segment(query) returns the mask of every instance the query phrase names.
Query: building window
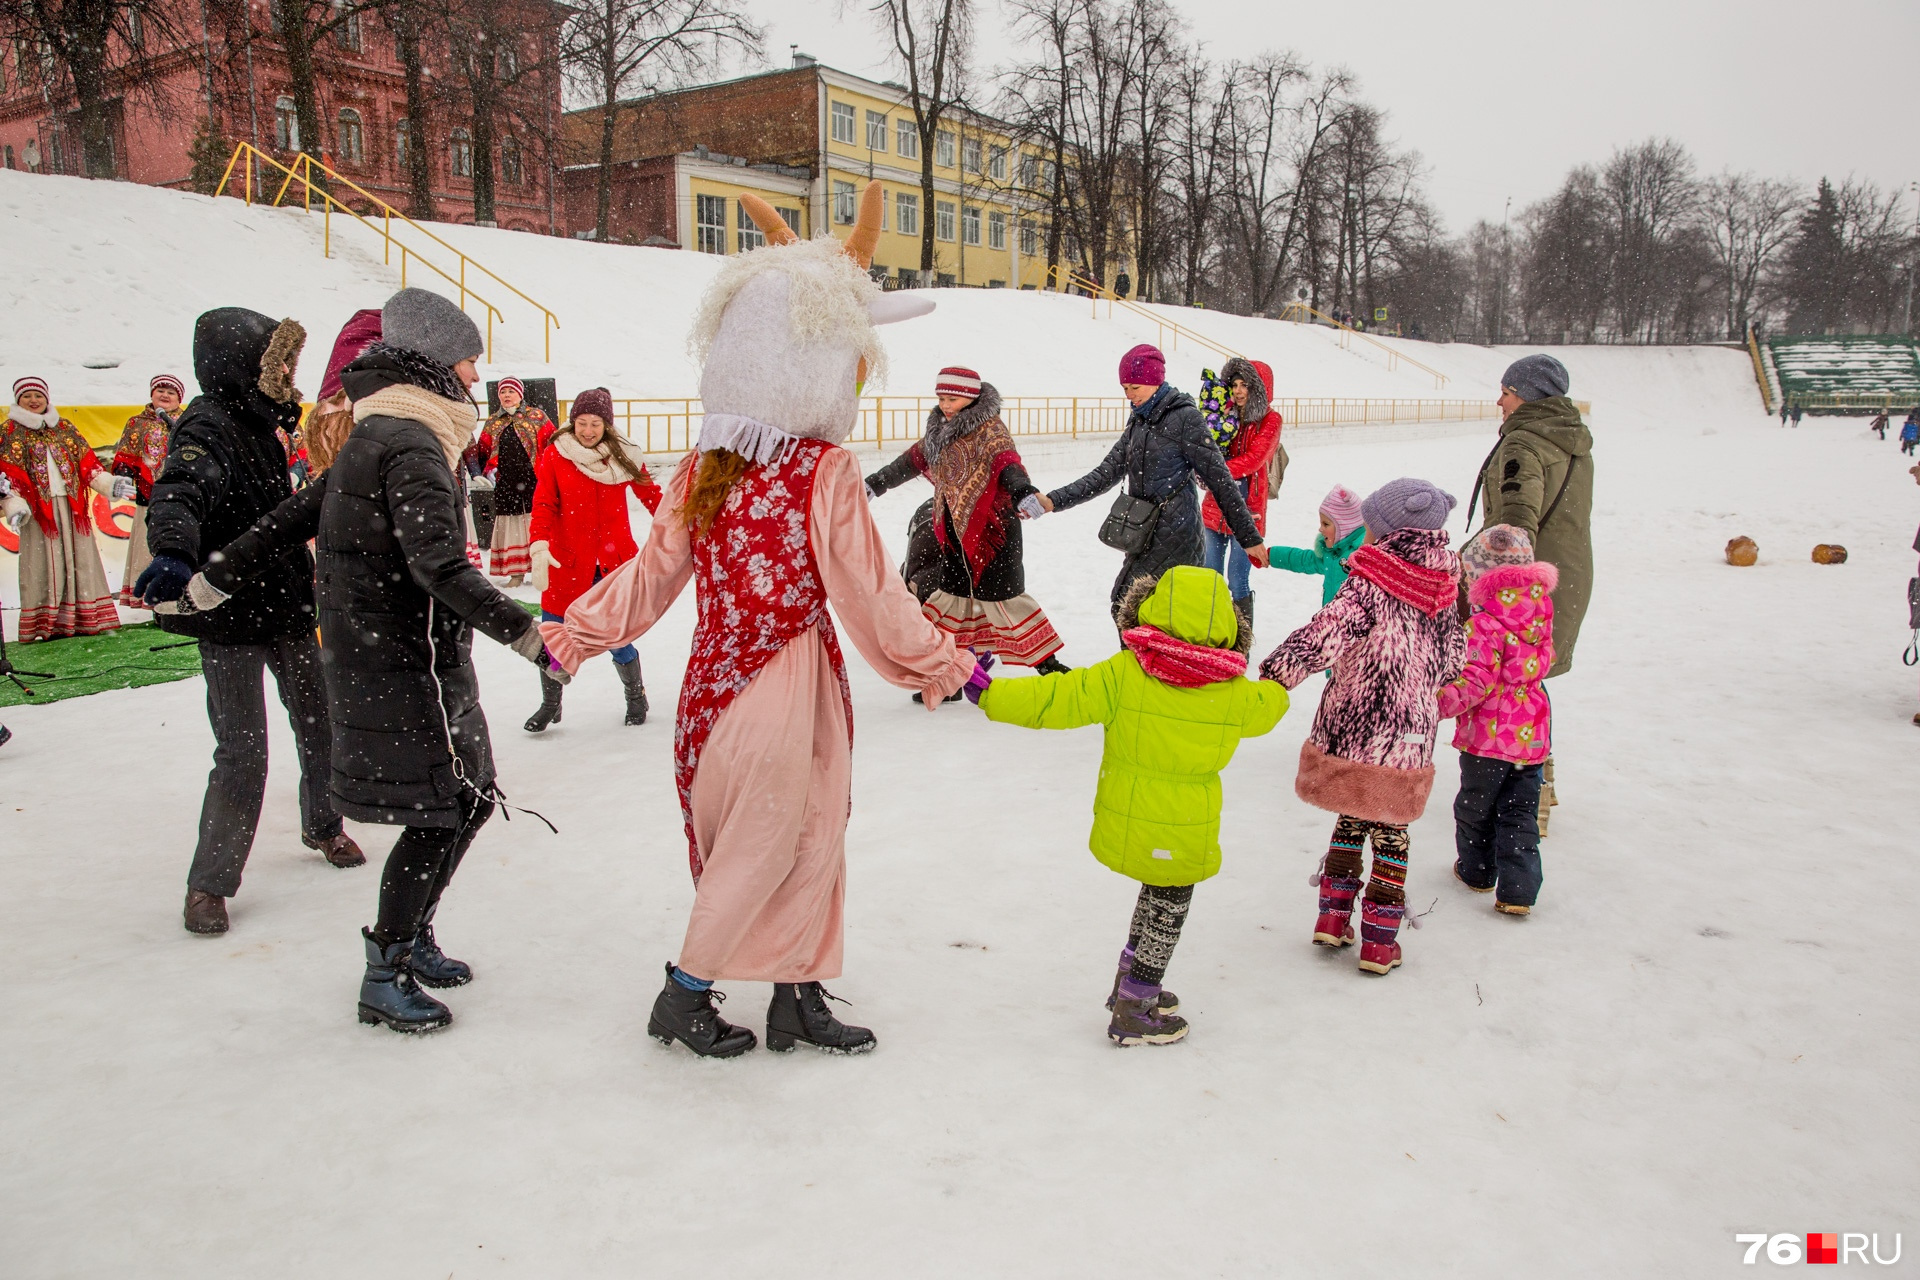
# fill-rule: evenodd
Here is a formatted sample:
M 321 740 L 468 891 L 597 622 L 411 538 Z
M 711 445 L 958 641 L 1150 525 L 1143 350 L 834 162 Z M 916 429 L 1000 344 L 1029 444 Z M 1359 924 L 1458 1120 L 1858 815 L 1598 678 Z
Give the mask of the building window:
M 952 287 L 956 284 L 955 276 L 951 273 L 936 273 L 935 283 L 939 287 Z
M 954 202 L 946 201 L 936 201 L 935 210 L 935 233 L 938 240 L 950 242 L 956 238 L 956 206 Z
M 801 217 L 800 210 L 796 207 L 776 207 L 776 211 L 796 237 L 801 234 L 800 221 Z
M 1006 281 L 998 279 L 989 279 L 986 286 L 990 289 L 1006 288 Z
M 521 186 L 524 182 L 524 173 L 523 152 L 516 138 L 509 136 L 502 142 L 501 159 L 501 176 L 504 183 L 511 186 Z
M 996 250 L 1005 250 L 1007 246 L 1007 214 L 1000 211 L 991 211 L 988 216 L 988 248 Z
M 963 169 L 966 173 L 979 174 L 982 170 L 982 141 L 977 138 L 967 138 L 962 143 Z
M 866 144 L 870 151 L 885 152 L 888 148 L 887 116 L 883 113 L 867 109 L 865 114 L 867 139 Z
M 765 235 L 753 220 L 743 203 L 736 201 L 735 208 L 736 241 L 738 251 L 743 252 L 764 246 L 766 242 Z
M 833 197 L 833 218 L 836 223 L 847 225 L 854 224 L 856 216 L 856 187 L 854 183 L 835 180 L 832 185 Z
M 1019 221 L 1019 242 L 1021 255 L 1036 256 L 1038 252 L 1038 224 L 1032 219 L 1022 217 Z
M 920 222 L 920 197 L 916 194 L 900 192 L 895 197 L 896 229 L 902 235 L 917 236 L 921 233 Z
M 410 148 L 410 122 L 404 118 L 399 118 L 395 126 L 395 161 L 397 173 L 404 177 L 408 172 Z
M 275 99 L 274 113 L 275 145 L 283 151 L 299 151 L 301 143 L 297 110 L 293 98 L 282 94 Z
M 1021 188 L 1034 189 L 1038 187 L 1038 158 L 1030 153 L 1024 153 L 1020 156 L 1018 184 Z
M 916 159 L 920 156 L 919 137 L 915 120 L 904 117 L 896 120 L 896 152 L 902 159 Z
M 831 137 L 833 141 L 848 144 L 855 144 L 855 111 L 850 103 L 832 102 L 830 106 L 831 128 Z
M 978 206 L 968 206 L 964 209 L 962 220 L 963 240 L 966 245 L 977 246 L 981 244 L 981 212 Z
M 335 24 L 332 35 L 335 45 L 345 51 L 359 53 L 362 49 L 362 33 L 360 12 L 347 0 L 333 0 L 332 7 Z
M 1000 146 L 994 146 L 989 149 L 988 173 L 991 178 L 1004 183 L 1008 176 L 1008 157 L 1007 148 Z
M 344 163 L 358 165 L 364 162 L 365 154 L 364 127 L 360 113 L 352 108 L 341 109 L 338 117 L 337 158 Z
M 696 195 L 696 247 L 699 252 L 724 255 L 726 251 L 727 229 L 727 200 L 723 195 Z
M 942 167 L 952 167 L 955 163 L 955 138 L 953 132 L 941 130 L 936 133 L 936 164 Z
M 455 129 L 452 133 L 450 141 L 451 176 L 471 179 L 473 172 L 473 152 L 470 134 L 464 129 Z
M 896 277 L 899 283 L 899 287 L 911 287 L 918 283 L 918 272 L 915 268 L 903 266 L 897 269 Z

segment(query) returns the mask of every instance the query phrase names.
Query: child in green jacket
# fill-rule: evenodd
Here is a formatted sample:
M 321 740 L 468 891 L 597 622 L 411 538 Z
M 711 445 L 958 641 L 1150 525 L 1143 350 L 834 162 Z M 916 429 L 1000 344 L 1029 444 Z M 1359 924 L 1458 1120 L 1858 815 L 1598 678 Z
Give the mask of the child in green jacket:
M 1319 508 L 1319 533 L 1311 549 L 1269 546 L 1269 567 L 1297 573 L 1323 576 L 1323 606 L 1331 601 L 1347 578 L 1346 562 L 1351 553 L 1361 545 L 1365 536 L 1358 496 L 1343 485 L 1335 485 Z
M 1197 882 L 1215 875 L 1220 865 L 1221 770 L 1230 762 L 1241 739 L 1269 733 L 1289 706 L 1286 690 L 1275 682 L 1246 680 L 1248 633 L 1239 624 L 1227 582 L 1218 572 L 1193 566 L 1175 566 L 1159 578 L 1138 581 L 1123 600 L 1118 615 L 1127 649 L 1102 663 L 1054 675 L 995 681 L 980 669 L 966 689 L 991 720 L 1037 728 L 1065 729 L 1103 723 L 1105 744 L 1089 845 L 1099 862 L 1143 884 L 1107 1006 L 1113 1012 L 1107 1034 L 1119 1045 L 1172 1043 L 1187 1035 L 1176 997 L 1160 986 Z

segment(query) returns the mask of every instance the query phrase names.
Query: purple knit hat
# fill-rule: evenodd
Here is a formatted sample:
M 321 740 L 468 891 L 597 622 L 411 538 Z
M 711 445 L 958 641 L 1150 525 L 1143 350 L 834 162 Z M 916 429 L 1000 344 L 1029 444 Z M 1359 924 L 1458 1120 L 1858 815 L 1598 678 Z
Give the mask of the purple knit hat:
M 318 399 L 325 400 L 340 394 L 343 389 L 340 375 L 345 366 L 363 354 L 367 347 L 380 340 L 382 333 L 382 313 L 376 309 L 362 309 L 355 312 L 336 338 L 318 394 Z
M 585 412 L 598 416 L 607 427 L 612 428 L 614 418 L 612 399 L 609 391 L 605 388 L 593 388 L 581 391 L 571 404 L 569 411 L 569 424 Z
M 1166 362 L 1163 353 L 1153 345 L 1142 343 L 1129 350 L 1121 359 L 1119 366 L 1119 380 L 1122 385 L 1157 386 L 1165 382 Z
M 1333 523 L 1335 530 L 1335 542 L 1343 540 L 1364 522 L 1360 497 L 1344 485 L 1335 485 L 1320 504 L 1319 511 Z
M 1464 579 L 1469 585 L 1495 568 L 1532 563 L 1535 557 L 1531 541 L 1524 530 L 1504 524 L 1486 527 L 1459 551 Z
M 1416 478 L 1402 478 L 1390 482 L 1376 490 L 1361 502 L 1363 521 L 1375 539 L 1403 529 L 1443 529 L 1457 499 L 1430 483 Z

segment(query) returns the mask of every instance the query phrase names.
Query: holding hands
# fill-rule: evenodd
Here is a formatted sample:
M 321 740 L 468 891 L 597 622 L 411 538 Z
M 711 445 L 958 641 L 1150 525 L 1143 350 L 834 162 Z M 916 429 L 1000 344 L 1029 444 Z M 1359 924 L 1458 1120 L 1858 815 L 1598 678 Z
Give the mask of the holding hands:
M 1053 506 L 1050 500 L 1043 494 L 1035 493 L 1023 498 L 1018 505 L 1019 518 L 1030 520 L 1039 518 L 1044 514 L 1052 512 Z

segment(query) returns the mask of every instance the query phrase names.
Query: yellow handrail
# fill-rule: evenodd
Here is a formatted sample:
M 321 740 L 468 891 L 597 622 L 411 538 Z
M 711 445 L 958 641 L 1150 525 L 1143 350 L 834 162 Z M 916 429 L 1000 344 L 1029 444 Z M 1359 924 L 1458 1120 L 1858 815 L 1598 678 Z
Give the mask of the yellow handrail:
M 1178 348 L 1178 340 L 1183 337 L 1195 344 L 1209 349 L 1226 358 L 1242 357 L 1242 353 L 1173 320 L 1167 318 L 1134 301 L 1120 297 L 1107 287 L 1077 274 L 1071 267 L 1057 264 L 1049 268 L 1047 280 L 1058 289 L 1062 286 L 1084 290 L 1092 296 L 1094 317 L 1098 317 L 1098 303 L 1103 300 L 1109 304 L 1109 317 L 1115 304 L 1159 326 L 1160 346 Z M 1169 345 L 1166 336 L 1170 330 L 1175 340 Z
M 1450 379 L 1443 373 L 1388 346 L 1362 331 L 1312 307 L 1303 302 L 1297 301 L 1285 305 L 1279 318 L 1302 323 L 1312 323 L 1296 317 L 1309 316 L 1320 319 L 1341 332 L 1341 346 L 1349 350 L 1351 338 L 1357 337 L 1388 354 L 1388 371 L 1393 371 L 1402 360 L 1435 378 L 1436 389 L 1443 389 Z
M 1764 361 L 1753 326 L 1749 325 L 1746 334 L 1748 348 L 1754 367 L 1757 382 L 1762 395 L 1764 408 L 1768 415 L 1772 415 L 1775 410 L 1771 386 L 1766 374 Z
M 484 265 L 475 260 L 356 183 L 304 152 L 288 167 L 244 141 L 237 144 L 214 195 L 223 195 L 237 165 L 244 155 L 249 161 L 244 171 L 244 200 L 253 204 L 254 160 L 262 161 L 287 175 L 269 204 L 278 206 L 297 177 L 303 185 L 303 207 L 310 209 L 315 194 L 322 198 L 324 215 L 323 253 L 330 258 L 331 240 L 330 216 L 336 207 L 383 238 L 383 261 L 390 264 L 395 246 L 401 251 L 401 284 L 405 288 L 408 256 L 417 259 L 459 291 L 462 309 L 469 294 L 487 309 L 487 358 L 491 360 L 492 323 L 496 317 L 504 321 L 504 313 L 467 284 L 467 268 L 471 266 L 543 314 L 543 359 L 551 361 L 551 332 L 561 327 L 556 314 Z M 419 251 L 394 237 L 391 223 L 396 219 L 455 256 L 459 275 L 453 276 Z M 338 200 L 326 186 L 316 185 L 313 175 L 315 168 L 330 181 L 350 189 L 377 208 L 385 223 L 379 227 L 358 211 Z

